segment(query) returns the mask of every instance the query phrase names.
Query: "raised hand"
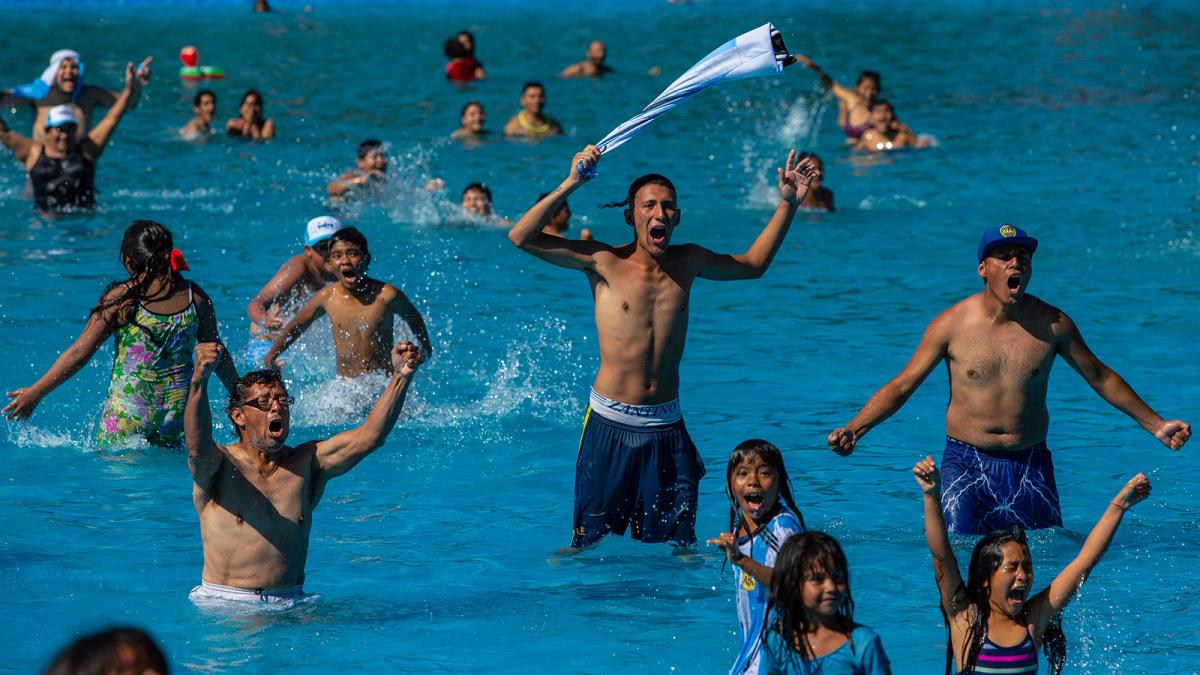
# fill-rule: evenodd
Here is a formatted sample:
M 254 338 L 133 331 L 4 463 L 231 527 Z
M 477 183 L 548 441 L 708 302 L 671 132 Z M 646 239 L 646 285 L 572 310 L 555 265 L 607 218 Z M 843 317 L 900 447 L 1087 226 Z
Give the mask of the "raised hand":
M 138 78 L 142 84 L 146 84 L 149 82 L 151 75 L 151 70 L 150 65 L 153 60 L 154 56 L 148 56 L 137 66 L 136 73 Z
M 827 442 L 831 450 L 842 456 L 849 456 L 853 451 L 856 445 L 857 440 L 855 434 L 847 427 L 839 427 L 831 432 L 827 438 Z
M 30 387 L 24 387 L 6 393 L 6 396 L 13 400 L 8 403 L 0 413 L 4 414 L 9 420 L 21 420 L 29 418 L 41 399 L 34 393 Z
M 777 168 L 780 195 L 781 199 L 792 204 L 798 204 L 805 196 L 811 183 L 818 178 L 820 174 L 815 161 L 811 158 L 796 161 L 797 153 L 793 148 L 789 153 L 784 168 Z
M 1181 420 L 1164 420 L 1162 424 L 1154 432 L 1155 437 L 1159 439 L 1162 443 L 1173 450 L 1180 450 L 1190 437 L 1191 433 L 1189 424 Z
M 1151 489 L 1151 485 L 1149 480 L 1144 473 L 1138 473 L 1125 484 L 1113 499 L 1114 504 L 1125 510 L 1142 501 L 1150 495 Z
M 222 355 L 222 347 L 220 343 L 214 342 L 202 342 L 196 344 L 194 355 L 194 366 L 193 381 L 206 382 L 216 369 Z
M 914 465 L 913 470 L 914 478 L 924 494 L 936 496 L 940 494 L 940 473 L 932 456 L 927 455 L 925 459 L 919 461 Z
M 585 182 L 590 180 L 600 159 L 600 153 L 594 145 L 589 144 L 581 151 L 573 157 L 570 168 L 569 178 L 579 183 Z
M 394 371 L 405 376 L 411 376 L 426 358 L 414 344 L 407 340 L 403 340 L 396 343 L 391 354 L 391 358 Z

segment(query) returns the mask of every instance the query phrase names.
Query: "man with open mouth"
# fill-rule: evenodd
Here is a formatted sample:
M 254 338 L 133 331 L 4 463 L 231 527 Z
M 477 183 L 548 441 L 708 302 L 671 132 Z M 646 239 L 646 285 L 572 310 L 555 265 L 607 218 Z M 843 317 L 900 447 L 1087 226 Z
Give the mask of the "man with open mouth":
M 1046 399 L 1050 371 L 1056 357 L 1061 356 L 1101 397 L 1132 418 L 1169 448 L 1179 450 L 1190 437 L 1190 424 L 1180 420 L 1165 420 L 1151 409 L 1121 377 L 1092 354 L 1075 324 L 1064 312 L 1026 292 L 1032 273 L 1032 258 L 1039 242 L 1021 229 L 1007 224 L 985 231 L 978 246 L 978 274 L 985 288 L 940 313 L 929 325 L 909 362 L 897 376 L 878 390 L 848 424 L 829 433 L 829 448 L 844 456 L 851 454 L 860 438 L 899 409 L 939 363 L 946 361 L 950 382 L 950 400 L 946 414 L 946 443 L 943 461 L 941 502 L 950 531 L 966 534 L 983 534 L 1017 525 L 1029 530 L 1063 525 L 1051 458 L 1046 442 L 1049 421 Z
M 193 499 L 200 521 L 204 560 L 201 585 L 194 588 L 189 597 L 198 604 L 237 602 L 286 606 L 302 599 L 313 511 L 321 500 L 328 480 L 346 473 L 383 444 L 398 419 L 413 375 L 425 356 L 409 341 L 400 341 L 391 349 L 392 374 L 387 386 L 362 425 L 327 438 L 311 440 L 292 446 L 287 445 L 292 400 L 276 370 L 257 370 L 241 377 L 229 396 L 225 411 L 237 433 L 237 442 L 227 445 L 214 444 L 207 383 L 221 355 L 218 343 L 199 343 L 195 350 L 195 366 L 185 413 L 185 433 L 193 481 Z
M 524 214 L 509 232 L 509 239 L 518 247 L 550 263 L 584 272 L 592 288 L 601 363 L 592 387 L 577 461 L 573 549 L 593 545 L 609 532 L 621 534 L 632 524 L 632 536 L 644 542 L 671 542 L 680 547 L 693 545 L 698 482 L 704 473 L 703 464 L 684 426 L 679 401 L 679 366 L 684 352 L 692 284 L 697 277 L 719 281 L 760 278 L 774 258 L 817 171 L 812 159 L 798 160 L 794 149 L 778 172 L 779 204 L 769 222 L 744 254 L 719 254 L 694 244 L 671 245 L 670 240 L 681 219 L 675 187 L 666 177 L 654 173 L 643 176 L 631 183 L 625 200 L 605 206 L 624 207 L 625 222 L 633 228 L 633 241 L 617 247 L 593 240 L 570 240 L 542 232 L 570 194 L 587 182 L 601 154 L 591 144 L 572 158 L 568 177 Z

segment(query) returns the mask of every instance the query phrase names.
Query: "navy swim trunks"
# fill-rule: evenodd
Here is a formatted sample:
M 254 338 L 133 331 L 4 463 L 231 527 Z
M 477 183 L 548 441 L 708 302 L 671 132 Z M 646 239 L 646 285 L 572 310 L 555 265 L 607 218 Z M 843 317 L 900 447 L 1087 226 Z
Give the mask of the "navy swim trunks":
M 941 466 L 942 484 L 941 502 L 949 531 L 964 534 L 984 534 L 1018 525 L 1027 530 L 1062 526 L 1061 510 L 1050 453 L 1044 441 L 1020 451 L 986 451 L 948 436 Z
M 699 480 L 705 473 L 704 466 L 679 414 L 677 401 L 661 406 L 634 406 L 605 399 L 594 393 L 583 424 L 576 470 L 574 528 L 571 546 L 577 548 L 593 545 L 610 532 L 620 535 L 630 526 L 632 537 L 646 543 L 671 542 L 679 546 L 690 546 L 696 543 L 695 524 Z M 657 412 L 673 405 L 666 418 L 652 414 L 640 415 L 644 411 Z

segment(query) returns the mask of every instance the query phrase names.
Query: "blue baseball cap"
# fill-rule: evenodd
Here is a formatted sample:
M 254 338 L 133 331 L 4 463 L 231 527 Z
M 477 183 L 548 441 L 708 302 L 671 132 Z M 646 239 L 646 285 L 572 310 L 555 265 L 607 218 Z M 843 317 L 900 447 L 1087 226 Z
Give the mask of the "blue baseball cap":
M 982 235 L 978 248 L 978 261 L 982 262 L 991 250 L 1000 246 L 1015 245 L 1027 248 L 1032 255 L 1036 250 L 1038 245 L 1038 240 L 1028 235 L 1024 230 L 1008 224 L 1004 224 L 998 227 L 987 230 Z

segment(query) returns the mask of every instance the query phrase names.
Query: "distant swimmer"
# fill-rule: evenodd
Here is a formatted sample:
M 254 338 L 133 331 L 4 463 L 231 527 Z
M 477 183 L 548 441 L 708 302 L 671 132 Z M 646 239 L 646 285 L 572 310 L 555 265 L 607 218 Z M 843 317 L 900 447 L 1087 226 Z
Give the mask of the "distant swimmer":
M 429 356 L 432 350 L 425 323 L 417 309 L 399 289 L 389 284 L 367 277 L 366 272 L 371 259 L 365 236 L 355 228 L 345 227 L 332 233 L 327 264 L 336 281 L 315 293 L 309 301 L 284 328 L 263 359 L 263 364 L 269 366 L 320 316 L 329 314 L 336 353 L 336 369 L 338 376 L 352 378 L 379 372 L 391 372 L 393 364 L 388 355 L 393 339 L 393 319 L 399 317 L 418 339 L 422 355 Z
M 910 128 L 896 119 L 893 106 L 887 100 L 878 100 L 871 106 L 871 128 L 867 129 L 859 139 L 855 149 L 876 152 L 905 148 L 921 148 L 928 147 L 928 141 L 914 134 Z
M 115 356 L 106 403 L 100 416 L 97 440 L 103 448 L 126 447 L 137 438 L 156 446 L 177 447 L 182 446 L 184 406 L 193 369 L 192 350 L 198 341 L 219 344 L 217 321 L 211 300 L 198 285 L 183 278 L 179 271 L 188 269 L 180 253 L 174 249 L 171 234 L 161 223 L 138 219 L 126 229 L 119 254 L 129 277 L 110 284 L 94 307 L 81 334 L 33 385 L 6 393 L 12 400 L 2 411 L 11 419 L 28 419 L 42 399 L 84 367 L 109 336 L 114 336 Z M 238 380 L 236 370 L 230 358 L 221 358 L 217 372 L 228 389 Z
M 859 75 L 854 89 L 850 89 L 835 81 L 807 56 L 794 54 L 798 62 L 817 73 L 824 87 L 832 92 L 837 99 L 839 107 L 838 124 L 843 130 L 849 141 L 857 141 L 871 126 L 871 107 L 882 90 L 881 77 L 877 71 L 864 70 Z
M 520 101 L 523 109 L 511 118 L 505 125 L 504 132 L 506 136 L 533 139 L 538 139 L 562 134 L 562 129 L 557 121 L 543 113 L 546 103 L 545 87 L 539 82 L 525 82 Z
M 542 232 L 555 236 L 566 237 L 566 233 L 570 227 L 570 219 L 572 214 L 566 199 L 562 199 L 560 207 L 551 214 Z M 584 227 L 580 232 L 580 240 L 590 240 L 593 238 L 590 229 Z M 541 194 L 538 198 L 535 204 L 551 194 L 547 192 Z
M 191 141 L 208 139 L 213 134 L 211 126 L 215 119 L 216 113 L 216 97 L 213 91 L 204 88 L 194 95 L 192 109 L 195 116 L 179 131 L 184 140 Z
M 597 40 L 590 43 L 587 49 L 587 59 L 569 66 L 560 73 L 560 77 L 568 78 L 597 77 L 613 72 L 612 68 L 605 64 L 607 50 L 604 42 Z
M 485 183 L 474 182 L 467 185 L 462 191 L 460 205 L 464 212 L 471 215 L 497 219 L 506 226 L 509 222 L 507 219 L 497 216 L 494 212 L 492 191 Z
M 1032 256 L 1039 242 L 1021 229 L 1008 224 L 985 231 L 978 246 L 978 274 L 985 288 L 945 310 L 930 323 L 909 362 L 898 375 L 877 391 L 851 421 L 828 435 L 828 446 L 840 455 L 849 455 L 867 432 L 898 411 L 934 368 L 945 361 L 950 381 L 950 399 L 946 414 L 946 444 L 942 463 L 943 489 L 941 501 L 951 532 L 982 534 L 1016 525 L 1029 530 L 1063 525 L 1051 456 L 1046 443 L 1049 421 L 1046 399 L 1050 370 L 1059 355 L 1106 401 L 1129 416 L 1167 447 L 1178 451 L 1190 438 L 1190 425 L 1180 420 L 1165 420 L 1152 410 L 1118 374 L 1099 360 L 1086 345 L 1078 328 L 1064 312 L 1025 292 L 1032 274 Z
M 272 139 L 275 135 L 275 125 L 273 120 L 265 117 L 264 108 L 264 100 L 260 92 L 255 89 L 249 89 L 244 93 L 239 106 L 239 116 L 228 120 L 226 126 L 227 135 L 231 136 L 258 139 Z
M 280 335 L 279 331 L 314 294 L 336 279 L 327 265 L 331 236 L 344 227 L 338 219 L 327 216 L 320 216 L 312 219 L 306 224 L 303 251 L 284 262 L 247 305 L 247 314 L 251 321 L 251 340 L 246 354 L 255 369 L 261 367 L 263 358 L 273 343 Z
M 485 74 L 481 63 L 475 60 L 468 48 L 463 41 L 457 37 L 448 39 L 444 44 L 444 53 L 448 60 L 444 70 L 447 80 L 457 83 L 464 83 L 484 79 Z
M 698 482 L 704 473 L 703 463 L 684 425 L 679 399 L 679 367 L 685 347 L 692 285 L 696 278 L 719 280 L 753 279 L 763 275 L 780 247 L 815 169 L 811 161 L 797 162 L 794 150 L 778 173 L 779 204 L 769 222 L 744 254 L 718 254 L 696 244 L 670 245 L 670 240 L 681 219 L 675 187 L 666 177 L 652 173 L 634 180 L 624 200 L 605 206 L 624 207 L 624 221 L 633 228 L 633 241 L 621 246 L 558 237 L 542 232 L 559 205 L 588 180 L 601 155 L 591 144 L 572 158 L 568 177 L 517 221 L 508 234 L 514 245 L 551 264 L 584 272 L 592 288 L 601 364 L 593 384 L 577 461 L 573 548 L 594 545 L 610 531 L 621 535 L 632 523 L 632 536 L 644 542 L 672 542 L 678 546 L 694 545 Z
M 460 128 L 451 133 L 451 138 L 467 140 L 479 140 L 492 133 L 484 128 L 486 121 L 486 115 L 483 105 L 477 101 L 472 100 L 467 102 L 462 108 L 460 114 Z
M 806 209 L 821 210 L 830 212 L 834 211 L 834 194 L 831 190 L 823 186 L 824 172 L 823 162 L 819 156 L 810 152 L 803 152 L 798 155 L 798 160 L 811 159 L 815 166 L 815 176 L 803 201 L 800 206 Z
M 237 442 L 227 445 L 215 444 L 207 385 L 220 350 L 212 343 L 198 344 L 185 419 L 189 466 L 193 480 L 193 502 L 199 519 L 204 559 L 200 583 L 188 596 L 197 605 L 244 603 L 256 606 L 292 604 L 304 598 L 305 568 L 309 548 L 313 512 L 322 499 L 329 480 L 346 473 L 383 444 L 399 417 L 412 378 L 424 355 L 410 343 L 402 340 L 386 351 L 392 376 L 362 425 L 325 439 L 310 440 L 294 446 L 287 445 L 293 401 L 276 370 L 253 371 L 239 379 L 224 408 L 236 432 Z
M 1019 526 L 988 533 L 975 544 L 965 579 L 957 561 L 943 517 L 938 495 L 947 479 L 940 475 L 932 457 L 928 456 L 913 467 L 914 476 L 923 494 L 926 539 L 932 556 L 939 601 L 948 637 L 945 672 L 1030 675 L 1038 672 L 1038 647 L 1042 647 L 1051 673 L 1061 673 L 1066 660 L 1066 640 L 1061 623 L 1061 611 L 1073 599 L 1109 547 L 1127 511 L 1150 496 L 1151 483 L 1142 472 L 1128 480 L 1115 495 L 1089 533 L 1077 555 L 1038 593 L 1031 592 L 1035 574 L 1026 534 Z M 951 671 L 952 662 L 959 667 Z
M 109 109 L 105 117 L 79 141 L 77 134 L 79 123 L 74 106 L 62 105 L 50 109 L 45 118 L 45 142 L 30 139 L 10 130 L 0 117 L 0 140 L 24 166 L 28 173 L 32 195 L 36 208 L 45 215 L 91 209 L 95 206 L 95 175 L 97 162 L 121 120 L 140 92 L 141 84 L 135 73 L 133 63 L 127 63 L 125 89 Z
M 91 123 L 96 107 L 113 107 L 122 93 L 84 83 L 84 63 L 79 53 L 65 48 L 51 54 L 49 66 L 38 79 L 0 94 L 0 107 L 27 106 L 34 108 L 35 117 L 30 138 L 41 143 L 47 142 L 46 132 L 47 120 L 50 109 L 64 104 L 72 108 L 77 121 L 76 140 L 83 141 L 92 129 Z M 139 87 L 149 82 L 153 57 L 145 57 L 136 69 Z M 136 95 L 125 103 L 125 112 L 135 109 L 140 101 Z
M 347 171 L 327 185 L 327 193 L 333 201 L 343 201 L 352 197 L 369 195 L 373 189 L 384 184 L 388 167 L 388 157 L 381 141 L 374 139 L 368 139 L 359 144 L 356 153 L 356 168 Z

